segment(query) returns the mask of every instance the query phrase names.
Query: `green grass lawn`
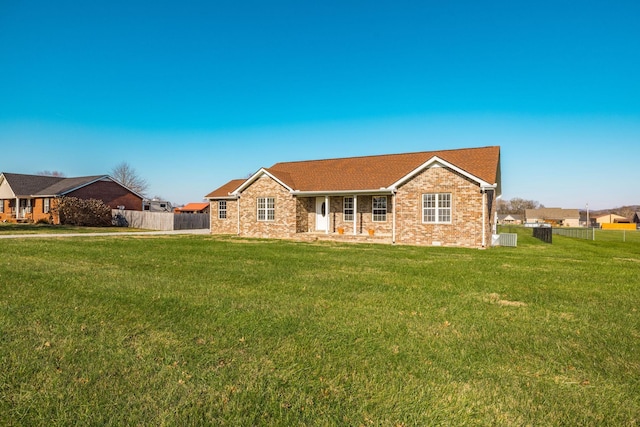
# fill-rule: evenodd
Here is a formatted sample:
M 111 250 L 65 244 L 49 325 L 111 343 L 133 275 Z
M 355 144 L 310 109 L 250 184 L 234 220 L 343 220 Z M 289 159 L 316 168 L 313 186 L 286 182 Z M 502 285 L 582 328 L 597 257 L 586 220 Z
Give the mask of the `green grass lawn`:
M 356 244 L 308 243 L 195 236 L 112 237 L 8 240 L 0 243 L 0 425 L 361 425 L 365 426 L 428 425 L 639 425 L 640 412 L 640 243 L 586 241 L 555 236 L 551 245 L 532 239 L 530 229 L 519 229 L 519 247 L 483 250 Z
M 0 223 L 0 236 L 4 234 L 58 234 L 81 233 L 96 233 L 119 232 L 144 231 L 150 231 L 125 227 L 85 227 L 65 225 L 36 224 L 32 223 Z

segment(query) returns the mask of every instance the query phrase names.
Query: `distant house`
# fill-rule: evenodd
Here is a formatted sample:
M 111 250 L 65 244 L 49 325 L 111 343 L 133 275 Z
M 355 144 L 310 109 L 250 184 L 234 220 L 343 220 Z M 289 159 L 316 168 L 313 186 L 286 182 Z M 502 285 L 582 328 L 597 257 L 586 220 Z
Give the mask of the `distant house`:
M 632 220 L 633 223 L 640 224 L 640 212 L 635 212 L 633 217 Z
M 629 223 L 631 222 L 629 218 L 617 214 L 610 213 L 601 215 L 595 217 L 595 221 L 601 226 L 604 224 L 625 223 Z
M 173 210 L 172 205 L 169 201 L 156 199 L 145 199 L 143 202 L 143 211 L 158 212 L 172 212 Z
M 210 203 L 206 202 L 201 203 L 188 203 L 187 205 L 175 209 L 175 213 L 184 213 L 188 214 L 199 213 L 209 213 L 210 209 Z
M 588 215 L 588 211 L 580 211 L 580 224 L 581 226 L 590 227 L 597 227 L 598 225 L 595 219 L 592 215 Z
M 522 224 L 522 215 L 514 214 L 498 214 L 498 218 L 497 220 L 499 225 L 514 224 Z
M 501 194 L 500 146 L 475 148 L 278 163 L 268 168 L 262 168 L 247 179 L 232 180 L 205 196 L 211 203 L 211 233 L 270 238 L 327 239 L 351 241 L 374 241 L 419 245 L 481 247 L 489 246 L 495 227 L 496 198 Z
M 141 210 L 143 197 L 107 175 L 102 175 L 70 178 L 49 176 L 19 174 L 2 172 L 0 176 L 0 221 L 36 221 L 43 219 L 55 223 L 59 223 L 59 219 L 55 213 L 55 207 L 62 196 L 73 197 L 83 199 L 97 199 L 102 201 L 113 209 Z
M 538 224 L 549 224 L 553 226 L 580 227 L 580 214 L 578 209 L 548 208 L 540 208 L 538 209 L 525 209 L 525 221 L 527 225 Z

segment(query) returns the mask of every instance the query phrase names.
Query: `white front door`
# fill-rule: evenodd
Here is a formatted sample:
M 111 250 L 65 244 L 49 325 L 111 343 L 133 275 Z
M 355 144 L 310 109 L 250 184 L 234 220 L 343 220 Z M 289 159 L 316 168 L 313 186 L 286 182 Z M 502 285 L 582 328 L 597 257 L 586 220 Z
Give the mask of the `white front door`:
M 325 197 L 316 197 L 316 230 L 324 231 L 328 230 L 328 207 L 326 203 Z

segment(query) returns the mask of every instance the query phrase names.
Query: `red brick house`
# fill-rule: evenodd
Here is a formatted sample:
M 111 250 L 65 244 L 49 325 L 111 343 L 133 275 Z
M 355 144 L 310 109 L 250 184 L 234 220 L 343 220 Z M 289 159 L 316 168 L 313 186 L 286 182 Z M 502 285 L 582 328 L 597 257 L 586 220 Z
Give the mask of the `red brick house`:
M 61 177 L 4 173 L 0 173 L 0 221 L 30 221 L 35 222 L 41 219 L 45 219 L 54 223 L 59 222 L 54 209 L 59 198 L 65 196 L 83 199 L 97 199 L 114 209 L 121 207 L 128 210 L 142 210 L 143 197 L 106 175 L 69 178 Z
M 496 146 L 476 148 L 278 163 L 268 168 L 262 168 L 247 179 L 233 180 L 205 196 L 211 202 L 211 233 L 256 237 L 380 241 L 403 244 L 446 246 L 485 247 L 490 244 L 496 221 L 496 199 L 501 194 L 500 171 L 500 148 Z

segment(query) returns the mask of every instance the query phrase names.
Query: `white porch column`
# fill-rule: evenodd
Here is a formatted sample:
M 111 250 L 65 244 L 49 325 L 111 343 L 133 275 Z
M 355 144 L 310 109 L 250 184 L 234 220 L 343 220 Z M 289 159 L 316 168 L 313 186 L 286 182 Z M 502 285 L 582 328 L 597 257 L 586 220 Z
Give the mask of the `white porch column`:
M 356 235 L 357 233 L 357 195 L 353 195 L 353 235 Z

